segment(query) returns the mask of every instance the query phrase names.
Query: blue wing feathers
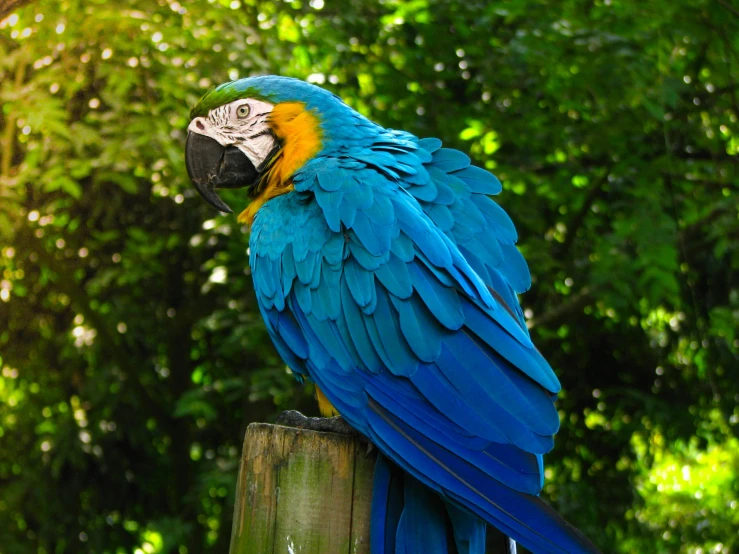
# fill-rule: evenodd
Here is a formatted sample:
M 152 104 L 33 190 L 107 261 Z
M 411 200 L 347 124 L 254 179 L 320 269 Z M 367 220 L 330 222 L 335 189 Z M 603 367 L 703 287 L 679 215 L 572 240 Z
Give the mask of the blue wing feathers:
M 364 210 L 368 218 L 375 224 L 383 226 L 389 226 L 394 224 L 395 220 L 393 205 L 386 195 L 377 195 L 374 203 L 371 207 Z
M 395 398 L 393 387 L 369 387 L 367 390 L 373 401 L 397 418 L 414 429 L 429 440 L 442 446 L 450 452 L 474 464 L 489 476 L 517 490 L 536 495 L 540 488 L 540 469 L 536 456 L 512 445 L 493 443 L 453 423 L 454 419 L 443 416 L 432 417 L 437 411 L 429 404 L 412 400 L 402 395 L 402 402 Z
M 374 199 L 372 188 L 373 187 L 357 182 L 356 178 L 352 180 L 352 186 L 346 193 L 344 197 L 345 203 L 350 205 L 357 210 L 362 210 L 367 209 L 372 206 Z
M 319 285 L 323 276 L 322 273 L 322 269 L 323 261 L 321 255 L 316 255 L 314 258 L 313 270 L 310 281 L 308 285 L 310 289 L 315 290 Z
M 503 443 L 507 441 L 506 435 L 499 428 L 495 422 L 486 421 L 480 413 L 467 403 L 466 399 L 460 396 L 444 373 L 440 370 L 436 364 L 423 364 L 419 372 L 411 377 L 411 381 L 420 394 L 430 402 L 439 412 L 444 414 L 469 432 L 492 442 Z
M 459 351 L 455 357 L 445 347 L 434 368 L 444 367 L 444 374 L 458 397 L 465 399 L 466 403 L 486 422 L 494 422 L 495 427 L 504 439 L 496 441 L 514 444 L 528 452 L 537 453 L 547 453 L 553 446 L 551 434 L 537 433 L 544 425 L 540 423 L 534 428 L 529 424 L 536 415 L 525 411 L 530 408 L 528 404 L 516 407 L 516 402 L 521 400 L 521 396 L 499 371 L 489 371 L 482 375 L 471 375 L 464 363 L 459 360 L 467 354 Z M 489 386 L 484 386 L 479 382 L 489 378 Z M 496 386 L 503 388 L 510 396 L 496 390 Z
M 448 182 L 448 176 L 442 171 L 436 168 L 430 167 L 428 171 L 437 192 L 437 196 L 431 202 L 435 204 L 448 206 L 454 203 L 459 195 L 451 186 Z M 462 189 L 460 194 L 465 195 L 467 191 Z
M 344 193 L 341 191 L 333 191 L 329 192 L 321 191 L 317 191 L 315 196 L 318 203 L 321 207 L 325 216 L 326 221 L 331 231 L 338 232 L 341 230 L 341 209 Z
M 369 303 L 361 308 L 364 314 L 369 315 L 373 314 L 376 308 L 377 296 L 377 290 L 376 286 L 370 286 L 370 294 L 371 294 Z
M 475 195 L 471 199 L 483 213 L 486 217 L 487 226 L 495 230 L 497 240 L 508 244 L 512 244 L 516 242 L 518 238 L 516 229 L 512 221 L 506 212 L 491 199 L 481 195 Z
M 521 348 L 520 343 L 495 323 L 491 323 L 489 315 L 470 303 L 464 303 L 463 308 L 465 315 L 465 322 L 467 328 L 489 346 L 494 349 L 509 362 L 542 386 L 547 390 L 553 392 L 558 392 L 561 388 L 558 380 L 546 360 L 533 348 Z
M 431 312 L 444 327 L 451 330 L 459 330 L 464 323 L 464 316 L 462 308 L 462 303 L 455 289 L 439 283 L 434 279 L 432 274 L 424 267 L 414 263 L 410 267 L 410 273 L 414 289 Z
M 415 373 L 418 366 L 419 361 L 410 348 L 399 326 L 398 317 L 388 298 L 388 293 L 381 289 L 377 292 L 377 308 L 373 316 L 365 316 L 366 324 L 369 330 L 371 325 L 375 327 L 383 348 L 388 354 L 389 362 L 386 368 L 396 375 L 409 376 Z
M 454 226 L 455 222 L 451 212 L 447 206 L 440 204 L 431 204 L 426 208 L 426 212 L 437 227 L 443 232 L 448 233 Z
M 445 148 L 441 148 L 433 153 L 433 157 L 431 165 L 446 172 L 451 172 L 465 168 L 470 165 L 470 159 L 468 156 L 457 150 Z
M 471 192 L 486 195 L 496 195 L 501 192 L 502 186 L 499 180 L 491 173 L 480 168 L 471 165 L 453 173 L 455 176 L 461 179 L 466 183 Z
M 375 275 L 382 286 L 395 296 L 402 299 L 406 299 L 410 297 L 413 291 L 413 284 L 407 264 L 394 255 L 390 254 L 387 262 L 377 267 Z
M 506 264 L 502 264 L 499 268 L 500 272 L 517 292 L 524 292 L 530 288 L 531 284 L 531 279 L 526 262 L 517 248 L 511 244 L 501 244 L 501 249 L 506 260 Z
M 469 383 L 474 383 L 478 389 L 486 392 L 490 400 L 503 407 L 535 433 L 550 437 L 559 430 L 559 417 L 547 391 L 504 360 L 492 349 L 478 342 L 466 332 L 448 336 L 445 342 L 445 351 L 450 357 L 449 364 L 458 370 L 453 373 L 455 382 L 465 380 Z
M 455 200 L 469 200 L 472 194 L 467 185 L 463 180 L 451 173 L 445 173 L 438 167 L 434 167 L 437 171 L 436 176 L 439 181 L 443 181 L 454 193 Z
M 465 258 L 474 272 L 486 283 L 490 282 L 491 279 L 487 264 L 479 256 L 470 256 L 467 248 L 459 246 L 460 252 Z
M 293 251 L 292 244 L 288 243 L 284 248 L 281 263 L 282 272 L 281 273 L 281 280 L 282 288 L 285 294 L 291 289 L 292 283 L 296 277 L 297 273 L 293 256 Z
M 378 462 L 372 520 L 373 554 L 453 554 L 482 554 L 485 519 L 531 549 L 546 552 L 595 552 L 592 546 L 536 497 L 543 483 L 542 454 L 550 450 L 560 422 L 552 401 L 560 385 L 550 366 L 531 343 L 516 293 L 528 289 L 531 275 L 516 245 L 516 230 L 506 212 L 487 196 L 500 192 L 500 182 L 488 172 L 470 165 L 469 157 L 432 139 L 417 140 L 409 134 L 374 129 L 375 145 L 361 145 L 361 132 L 339 158 L 311 160 L 295 178 L 295 192 L 272 199 L 259 210 L 253 223 L 250 256 L 255 290 L 269 332 L 281 355 L 295 372 L 312 378 L 351 425 L 370 438 L 391 461 Z M 398 478 L 404 479 L 402 498 L 397 492 Z M 398 473 L 393 463 L 414 476 Z
M 358 211 L 356 215 L 352 230 L 370 254 L 377 256 L 381 255 L 389 250 L 393 232 L 397 230 L 396 226 L 388 225 L 374 224 L 364 211 Z
M 254 274 L 254 279 L 258 282 L 258 286 L 262 294 L 267 298 L 273 298 L 276 290 L 274 282 L 275 276 L 275 272 L 272 266 L 272 263 L 267 256 L 263 256 L 261 260 L 262 263 L 258 266 L 261 269 Z
M 442 340 L 446 333 L 435 324 L 433 316 L 423 302 L 416 296 L 411 297 L 406 301 L 391 294 L 390 298 L 398 314 L 400 327 L 410 347 L 422 362 L 432 362 L 440 356 Z
M 386 409 L 395 413 L 402 419 L 417 428 L 423 430 L 424 434 L 433 436 L 440 432 L 441 436 L 440 441 L 448 440 L 463 449 L 473 449 L 477 451 L 483 451 L 491 442 L 485 439 L 467 431 L 442 414 L 413 388 L 413 392 L 405 394 L 393 387 L 386 390 L 380 383 L 368 382 L 366 390 L 371 397 Z
M 391 252 L 395 255 L 402 261 L 407 263 L 413 261 L 415 255 L 413 241 L 404 233 L 401 231 L 391 245 Z
M 462 214 L 466 221 L 470 226 L 473 229 L 478 232 L 484 229 L 485 224 L 485 220 L 482 214 L 474 202 L 471 199 L 466 201 L 460 201 L 460 206 Z
M 341 263 L 344 258 L 345 241 L 343 235 L 339 233 L 336 233 L 331 235 L 321 251 L 321 253 L 325 261 L 332 265 L 337 265 Z
M 437 197 L 439 193 L 437 188 L 433 180 L 430 180 L 420 186 L 414 186 L 409 188 L 409 192 L 417 199 L 421 201 L 426 201 L 430 202 L 434 201 Z
M 339 208 L 339 215 L 341 222 L 345 228 L 352 228 L 358 209 L 358 203 L 353 197 L 347 197 L 346 201 L 342 202 Z
M 365 327 L 363 314 L 361 310 L 354 300 L 350 290 L 346 279 L 343 279 L 341 285 L 341 299 L 343 319 L 352 343 L 358 353 L 363 367 L 373 373 L 381 372 L 382 364 L 377 352 L 372 347 L 372 343 Z
M 483 471 L 420 434 L 402 421 L 395 418 L 376 403 L 370 402 L 370 436 L 382 444 L 391 458 L 420 481 L 463 505 L 485 519 L 492 522 L 510 536 L 528 547 L 546 552 L 563 553 L 597 552 L 587 539 L 563 520 L 536 496 L 520 492 L 504 485 L 495 479 L 489 479 Z
M 372 296 L 371 288 L 374 288 L 374 274 L 362 269 L 359 264 L 350 258 L 345 264 L 344 269 L 344 278 L 352 295 L 355 302 L 361 307 L 363 307 L 369 304 Z
M 295 296 L 298 304 L 303 312 L 309 314 L 312 312 L 312 299 L 311 290 L 307 287 L 295 287 Z
M 446 267 L 451 265 L 451 254 L 448 247 L 442 238 L 443 235 L 423 213 L 419 206 L 415 206 L 407 202 L 403 202 L 396 198 L 396 211 L 400 229 L 413 243 L 416 249 L 420 251 L 435 265 L 439 267 Z
M 311 282 L 318 255 L 312 252 L 308 252 L 303 260 L 299 261 L 295 264 L 298 279 L 303 285 L 307 285 Z
M 394 374 L 403 374 L 402 367 L 394 363 L 394 359 L 390 356 L 381 339 L 377 327 L 375 319 L 370 317 L 364 317 L 364 323 L 367 334 L 369 336 L 373 350 L 378 354 L 382 362 L 382 368 Z
M 348 246 L 352 257 L 361 267 L 369 272 L 376 272 L 380 267 L 386 263 L 389 257 L 388 252 L 378 256 L 373 255 L 368 252 L 359 241 L 355 235 L 349 234 Z
M 426 138 L 418 140 L 418 145 L 422 148 L 431 153 L 432 153 L 441 148 L 442 141 L 436 138 Z

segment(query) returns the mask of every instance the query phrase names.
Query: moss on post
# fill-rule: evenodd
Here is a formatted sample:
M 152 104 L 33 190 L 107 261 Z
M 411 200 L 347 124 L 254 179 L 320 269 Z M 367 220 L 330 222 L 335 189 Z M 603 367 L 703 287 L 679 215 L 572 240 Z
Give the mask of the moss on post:
M 369 554 L 369 523 L 373 469 L 376 456 L 366 454 L 367 446 L 352 436 L 265 424 L 251 424 L 246 431 L 236 495 L 230 554 Z

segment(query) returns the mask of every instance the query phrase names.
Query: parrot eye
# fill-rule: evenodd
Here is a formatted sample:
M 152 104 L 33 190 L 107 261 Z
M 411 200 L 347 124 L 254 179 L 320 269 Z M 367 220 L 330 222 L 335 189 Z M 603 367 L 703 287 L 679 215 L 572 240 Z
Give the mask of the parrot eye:
M 237 118 L 242 119 L 247 118 L 250 112 L 250 108 L 249 105 L 245 104 L 240 106 L 236 109 Z

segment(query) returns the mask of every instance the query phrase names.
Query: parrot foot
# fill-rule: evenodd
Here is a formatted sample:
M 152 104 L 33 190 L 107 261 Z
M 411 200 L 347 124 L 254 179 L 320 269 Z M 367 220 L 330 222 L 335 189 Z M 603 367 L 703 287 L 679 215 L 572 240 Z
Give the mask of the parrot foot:
M 275 422 L 280 425 L 323 432 L 332 432 L 342 434 L 364 437 L 350 426 L 341 416 L 327 418 L 321 417 L 308 417 L 297 411 L 293 410 L 289 410 L 281 413 Z
M 370 455 L 375 449 L 375 445 L 371 442 L 363 435 L 350 426 L 341 416 L 329 417 L 308 417 L 295 410 L 289 410 L 281 413 L 276 419 L 276 423 L 280 425 L 310 430 L 322 432 L 330 432 L 352 436 L 367 444 L 366 457 Z

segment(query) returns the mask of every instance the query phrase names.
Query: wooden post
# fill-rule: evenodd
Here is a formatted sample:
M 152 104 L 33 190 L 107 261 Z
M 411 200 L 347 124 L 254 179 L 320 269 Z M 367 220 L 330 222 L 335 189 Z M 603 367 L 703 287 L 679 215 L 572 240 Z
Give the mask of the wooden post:
M 367 445 L 353 436 L 259 423 L 253 423 L 247 428 L 237 486 L 230 554 L 369 554 L 369 527 L 373 473 L 376 455 L 367 453 Z
M 253 422 L 247 429 L 243 447 L 236 493 L 230 554 L 369 554 L 369 536 L 372 484 L 376 453 L 367 454 L 367 444 L 344 432 L 329 432 Z M 488 525 L 487 554 L 516 554 L 516 545 L 501 532 Z M 329 419 L 304 417 L 296 412 L 285 412 L 298 415 L 285 420 L 299 426 L 309 419 L 316 427 L 335 429 Z

